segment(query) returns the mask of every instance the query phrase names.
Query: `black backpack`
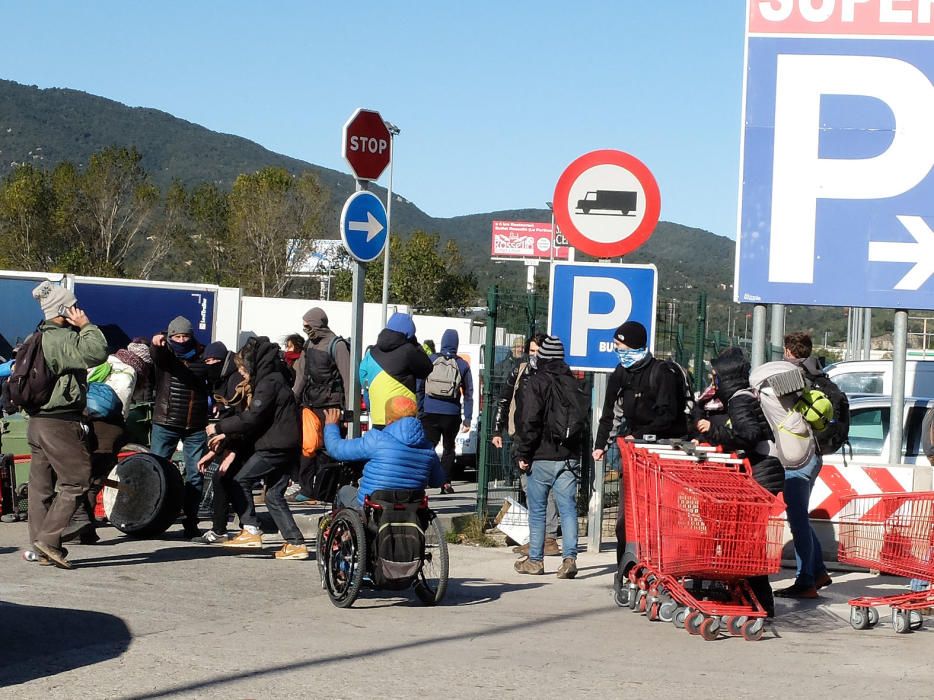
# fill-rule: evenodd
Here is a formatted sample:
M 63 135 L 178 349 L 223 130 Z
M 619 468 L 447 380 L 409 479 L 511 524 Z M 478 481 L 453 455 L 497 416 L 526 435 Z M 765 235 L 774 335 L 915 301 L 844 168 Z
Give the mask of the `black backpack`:
M 37 330 L 20 346 L 9 382 L 10 402 L 30 415 L 35 413 L 51 399 L 56 384 L 57 378 L 51 371 L 46 363 L 42 347 L 42 332 Z
M 833 408 L 833 417 L 824 430 L 814 432 L 821 454 L 828 455 L 837 451 L 847 442 L 850 423 L 850 414 L 848 398 L 826 374 L 813 375 L 809 374 L 808 379 L 811 385 L 816 389 L 824 393 L 830 401 Z
M 544 422 L 545 427 L 553 439 L 559 442 L 567 442 L 579 436 L 586 429 L 590 408 L 590 399 L 576 378 L 568 374 L 554 375 L 547 398 Z
M 655 366 L 651 368 L 650 384 L 652 396 L 656 394 L 661 383 L 658 373 L 662 371 L 674 374 L 679 382 L 679 388 L 677 398 L 678 411 L 684 422 L 679 418 L 678 427 L 684 429 L 683 435 L 687 435 L 691 424 L 695 406 L 695 398 L 688 372 L 679 364 L 672 360 L 663 360 L 656 358 Z

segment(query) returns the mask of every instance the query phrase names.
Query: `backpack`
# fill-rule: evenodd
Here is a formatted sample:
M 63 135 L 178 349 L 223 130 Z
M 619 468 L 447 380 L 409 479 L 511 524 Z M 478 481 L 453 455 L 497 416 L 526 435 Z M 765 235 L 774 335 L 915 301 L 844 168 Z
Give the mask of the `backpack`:
M 461 386 L 462 378 L 456 357 L 447 357 L 440 354 L 433 362 L 433 369 L 426 379 L 425 392 L 427 396 L 439 399 L 456 399 Z
M 546 402 L 546 409 L 544 421 L 545 428 L 557 442 L 566 442 L 579 436 L 586 428 L 590 411 L 590 398 L 584 391 L 577 379 L 570 375 L 555 375 Z
M 795 409 L 807 388 L 803 371 L 797 365 L 784 361 L 772 361 L 758 367 L 750 373 L 750 383 L 755 391 L 764 416 L 772 431 L 774 442 L 774 454 L 786 469 L 796 469 L 805 465 L 814 455 L 818 449 L 813 429 L 802 413 Z
M 522 362 L 518 367 L 516 379 L 514 384 L 508 412 L 507 429 L 508 436 L 514 436 L 517 428 L 516 423 L 516 412 L 517 406 L 516 397 L 520 386 L 524 376 L 527 372 L 528 368 L 528 362 Z
M 102 382 L 90 382 L 87 387 L 86 404 L 86 414 L 93 419 L 104 419 L 122 413 L 123 405 L 113 388 Z
M 9 380 L 9 393 L 12 404 L 21 408 L 28 414 L 34 414 L 51 399 L 58 378 L 53 374 L 46 363 L 42 347 L 42 332 L 38 330 L 27 338 L 18 351 L 12 374 Z
M 673 360 L 663 360 L 656 358 L 655 366 L 651 369 L 650 382 L 650 390 L 652 395 L 656 395 L 661 382 L 658 379 L 658 372 L 665 371 L 675 374 L 680 381 L 677 399 L 679 417 L 678 428 L 683 428 L 682 435 L 688 435 L 695 407 L 695 398 L 688 373 L 682 366 Z
M 850 423 L 850 412 L 848 398 L 826 374 L 808 376 L 813 391 L 818 391 L 828 400 L 832 409 L 832 415 L 824 426 L 815 430 L 815 434 L 821 454 L 828 455 L 838 451 L 847 442 Z
M 420 503 L 396 503 L 375 501 L 384 507 L 380 510 L 375 511 L 370 527 L 376 530 L 373 540 L 374 554 L 373 581 L 380 588 L 408 587 L 420 568 L 425 547 L 425 524 L 419 512 Z

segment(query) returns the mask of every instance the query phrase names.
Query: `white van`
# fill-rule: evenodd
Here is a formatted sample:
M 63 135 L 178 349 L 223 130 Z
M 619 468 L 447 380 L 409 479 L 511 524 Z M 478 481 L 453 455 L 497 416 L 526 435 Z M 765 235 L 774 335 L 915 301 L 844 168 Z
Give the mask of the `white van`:
M 891 360 L 859 360 L 839 362 L 824 368 L 828 375 L 844 393 L 859 395 L 891 395 L 893 382 L 893 364 Z M 934 397 L 934 361 L 909 360 L 906 364 L 905 387 L 905 396 L 922 397 Z

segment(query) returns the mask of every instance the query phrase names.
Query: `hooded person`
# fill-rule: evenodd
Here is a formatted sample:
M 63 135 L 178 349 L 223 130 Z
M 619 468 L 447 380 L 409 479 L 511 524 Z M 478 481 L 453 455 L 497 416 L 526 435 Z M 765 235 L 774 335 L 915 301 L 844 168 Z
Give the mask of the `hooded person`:
M 441 494 L 454 493 L 451 482 L 454 469 L 455 455 L 455 439 L 459 431 L 466 432 L 470 430 L 473 413 L 473 388 L 470 368 L 466 360 L 458 356 L 459 334 L 455 329 L 446 329 L 442 335 L 440 352 L 429 356 L 433 369 L 425 380 L 417 379 L 416 386 L 417 401 L 426 438 L 436 446 L 443 441 L 441 461 L 446 477 Z
M 266 336 L 249 340 L 238 354 L 238 366 L 243 377 L 249 379 L 249 397 L 245 410 L 209 425 L 207 430 L 214 448 L 228 436 L 248 440 L 254 445 L 254 451 L 236 474 L 230 496 L 243 528 L 238 535 L 223 544 L 232 548 L 262 548 L 262 534 L 252 495 L 253 482 L 263 478 L 266 485 L 266 506 L 285 542 L 275 559 L 308 559 L 308 553 L 302 534 L 296 524 L 284 495 L 300 451 L 301 429 L 297 403 L 283 372 L 278 345 L 270 342 Z
M 185 536 L 191 538 L 199 536 L 198 512 L 203 490 L 203 476 L 197 466 L 207 450 L 205 427 L 208 421 L 209 389 L 206 366 L 202 357 L 203 348 L 195 339 L 191 322 L 179 315 L 171 321 L 166 332 L 153 336 L 150 350 L 155 372 L 155 391 L 151 446 L 152 452 L 169 461 L 174 454 L 178 443 L 182 441 L 185 466 L 184 523 Z
M 784 483 L 784 469 L 780 461 L 769 453 L 772 432 L 755 395 L 750 386 L 750 364 L 740 347 L 728 347 L 711 361 L 716 397 L 722 403 L 727 416 L 726 420 L 702 418 L 696 422 L 695 426 L 702 439 L 730 451 L 743 450 L 751 465 L 753 478 L 764 488 L 774 495 L 782 492 Z M 770 618 L 774 615 L 774 599 L 767 575 L 749 578 L 749 583 Z
M 388 400 L 395 396 L 402 396 L 416 401 L 417 380 L 426 379 L 433 370 L 432 362 L 419 345 L 415 335 L 415 324 L 410 314 L 395 312 L 388 321 L 386 328 L 379 333 L 376 344 L 368 350 L 359 368 L 359 377 L 370 416 L 370 426 L 378 429 L 386 425 L 385 407 Z

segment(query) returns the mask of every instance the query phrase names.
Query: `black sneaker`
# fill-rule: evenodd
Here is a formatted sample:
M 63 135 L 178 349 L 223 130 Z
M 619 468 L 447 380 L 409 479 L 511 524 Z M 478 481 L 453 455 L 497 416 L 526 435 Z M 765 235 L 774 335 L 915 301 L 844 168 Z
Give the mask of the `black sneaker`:
M 191 540 L 199 537 L 203 534 L 197 525 L 196 525 L 184 524 L 184 532 L 183 534 L 184 538 Z
M 815 586 L 808 586 L 802 585 L 796 582 L 792 585 L 783 589 L 778 590 L 773 593 L 775 597 L 798 599 L 815 599 L 819 597 L 817 590 Z

